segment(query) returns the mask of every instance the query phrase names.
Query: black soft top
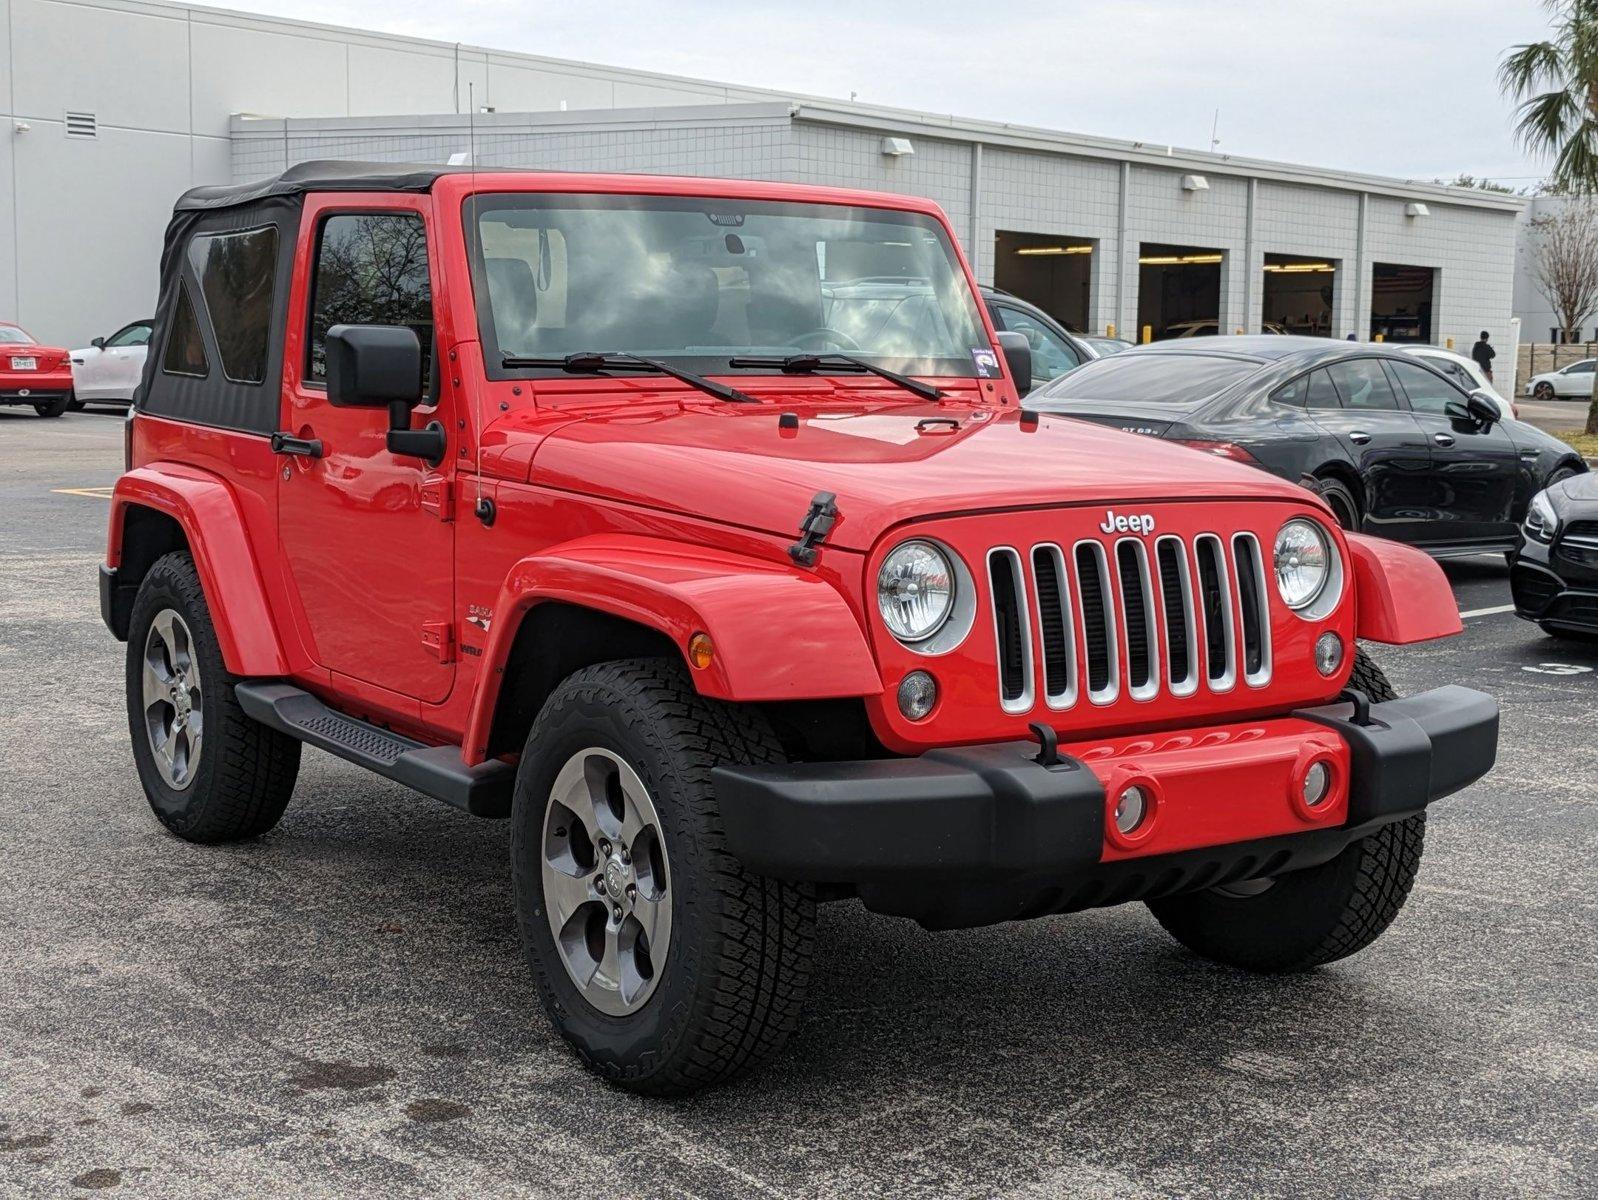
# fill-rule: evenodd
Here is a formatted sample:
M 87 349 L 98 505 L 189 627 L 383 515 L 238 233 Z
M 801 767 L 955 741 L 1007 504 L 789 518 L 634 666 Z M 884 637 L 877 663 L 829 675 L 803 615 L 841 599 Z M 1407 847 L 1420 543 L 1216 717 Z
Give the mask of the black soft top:
M 316 160 L 293 165 L 277 176 L 242 184 L 200 186 L 185 192 L 175 204 L 175 212 L 203 212 L 249 205 L 271 198 L 295 198 L 311 192 L 336 191 L 394 193 L 426 193 L 440 176 L 471 169 L 419 165 L 329 160 Z

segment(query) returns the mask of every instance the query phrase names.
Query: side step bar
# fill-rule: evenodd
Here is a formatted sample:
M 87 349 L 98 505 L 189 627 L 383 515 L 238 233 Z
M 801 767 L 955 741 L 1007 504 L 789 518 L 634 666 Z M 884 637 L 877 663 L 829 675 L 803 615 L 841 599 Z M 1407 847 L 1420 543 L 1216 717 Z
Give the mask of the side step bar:
M 463 763 L 458 745 L 429 746 L 333 710 L 310 693 L 288 684 L 256 681 L 236 684 L 234 691 L 240 705 L 252 719 L 471 814 L 501 819 L 510 816 L 515 767 L 499 761 L 489 761 L 470 768 Z

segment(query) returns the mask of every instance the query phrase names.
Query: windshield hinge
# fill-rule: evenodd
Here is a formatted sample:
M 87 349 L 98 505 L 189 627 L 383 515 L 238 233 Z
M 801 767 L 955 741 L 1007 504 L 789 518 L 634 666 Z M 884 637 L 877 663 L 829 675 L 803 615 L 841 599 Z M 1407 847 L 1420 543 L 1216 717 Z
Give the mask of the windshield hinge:
M 788 547 L 788 553 L 794 562 L 805 567 L 813 566 L 817 560 L 819 548 L 839 516 L 835 494 L 828 492 L 818 492 L 813 498 L 806 515 L 801 523 L 799 539 Z

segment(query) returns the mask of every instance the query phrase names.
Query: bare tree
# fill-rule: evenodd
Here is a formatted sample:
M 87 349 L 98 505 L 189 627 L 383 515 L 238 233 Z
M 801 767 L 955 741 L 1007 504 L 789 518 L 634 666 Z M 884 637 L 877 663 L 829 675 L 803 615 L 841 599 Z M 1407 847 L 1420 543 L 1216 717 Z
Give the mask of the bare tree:
M 1566 341 L 1578 340 L 1580 327 L 1598 310 L 1598 203 L 1590 196 L 1572 197 L 1554 213 L 1535 218 L 1529 223 L 1533 236 L 1531 267 L 1535 281 L 1561 323 Z M 1598 433 L 1598 395 L 1594 397 L 1587 416 L 1586 433 Z

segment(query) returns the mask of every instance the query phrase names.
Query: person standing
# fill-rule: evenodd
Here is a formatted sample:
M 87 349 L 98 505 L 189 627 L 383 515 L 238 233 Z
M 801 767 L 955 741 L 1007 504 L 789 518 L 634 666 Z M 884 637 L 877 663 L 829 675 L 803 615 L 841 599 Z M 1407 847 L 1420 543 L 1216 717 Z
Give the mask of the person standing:
M 1489 382 L 1493 380 L 1492 362 L 1496 355 L 1495 348 L 1490 345 L 1488 331 L 1483 330 L 1478 341 L 1472 347 L 1471 356 Z

